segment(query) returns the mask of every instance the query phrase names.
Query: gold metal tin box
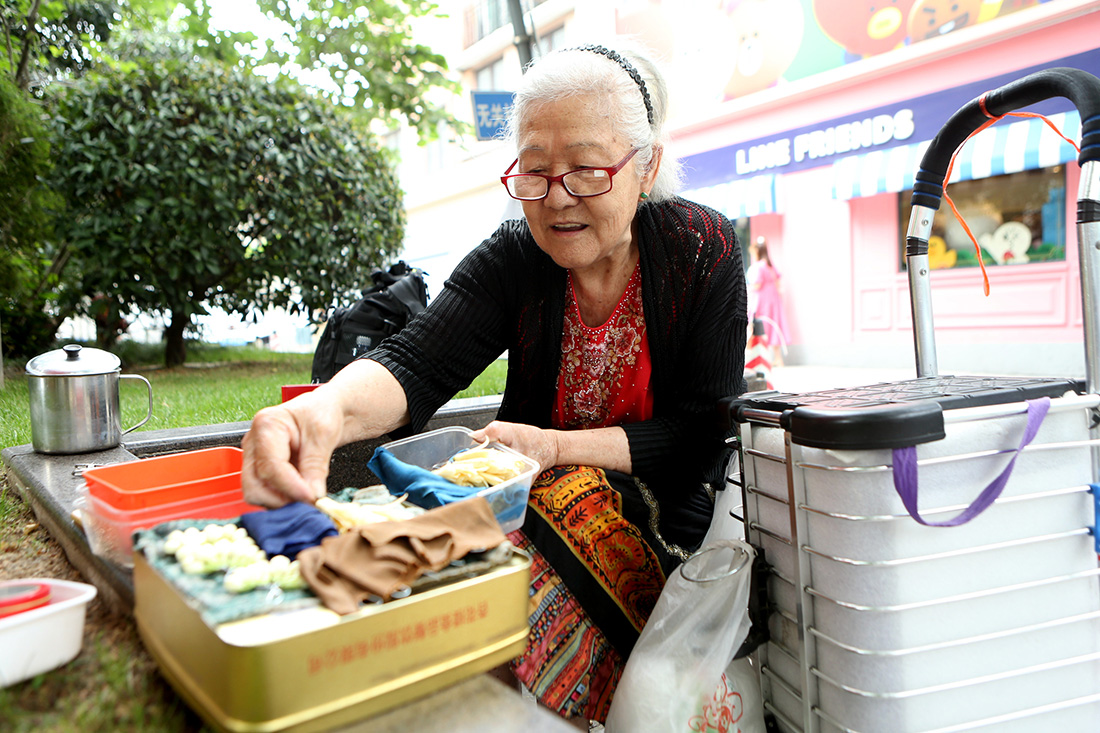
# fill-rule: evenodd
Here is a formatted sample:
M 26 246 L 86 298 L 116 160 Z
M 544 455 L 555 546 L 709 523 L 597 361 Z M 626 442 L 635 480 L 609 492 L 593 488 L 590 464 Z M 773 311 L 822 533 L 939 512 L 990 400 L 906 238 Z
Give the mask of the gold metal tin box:
M 528 631 L 527 610 L 530 558 L 516 550 L 510 560 L 486 573 L 340 617 L 320 607 L 210 627 L 170 582 L 139 552 L 134 553 L 135 616 L 140 636 L 163 674 L 186 702 L 214 728 L 230 732 L 313 731 L 346 725 L 397 706 L 515 658 L 524 650 Z

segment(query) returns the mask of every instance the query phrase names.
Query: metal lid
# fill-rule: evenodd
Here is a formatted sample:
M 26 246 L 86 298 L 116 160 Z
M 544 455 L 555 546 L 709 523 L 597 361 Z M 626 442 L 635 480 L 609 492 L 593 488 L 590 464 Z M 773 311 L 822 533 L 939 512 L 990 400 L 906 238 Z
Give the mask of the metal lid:
M 62 348 L 39 355 L 27 362 L 25 370 L 29 376 L 73 376 L 107 374 L 121 369 L 121 361 L 117 356 L 109 352 L 94 348 L 85 348 L 78 344 L 67 344 Z

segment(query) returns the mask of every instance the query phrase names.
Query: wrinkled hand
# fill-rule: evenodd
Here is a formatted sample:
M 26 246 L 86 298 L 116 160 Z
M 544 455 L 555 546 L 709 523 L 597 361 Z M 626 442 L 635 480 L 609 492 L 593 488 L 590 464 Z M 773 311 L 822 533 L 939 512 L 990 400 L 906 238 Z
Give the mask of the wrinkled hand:
M 558 464 L 559 447 L 557 437 L 558 431 L 546 430 L 524 424 L 494 421 L 484 428 L 473 432 L 474 439 L 480 441 L 488 439 L 506 446 L 538 462 L 540 472 Z
M 343 422 L 342 413 L 322 394 L 318 391 L 302 395 L 286 403 L 263 409 L 254 416 L 251 427 L 242 440 L 243 457 L 242 486 L 246 501 L 261 506 L 278 507 L 294 501 L 312 503 L 327 493 L 327 479 L 332 452 L 339 446 Z

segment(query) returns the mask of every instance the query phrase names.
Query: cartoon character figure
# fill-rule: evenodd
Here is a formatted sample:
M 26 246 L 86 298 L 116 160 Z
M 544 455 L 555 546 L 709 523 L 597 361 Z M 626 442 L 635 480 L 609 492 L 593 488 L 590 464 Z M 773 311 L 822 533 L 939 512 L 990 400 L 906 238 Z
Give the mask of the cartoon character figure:
M 911 43 L 936 37 L 958 30 L 963 27 L 977 23 L 982 11 L 983 0 L 917 0 L 910 10 L 908 21 L 908 35 Z
M 989 16 L 979 19 L 984 20 L 994 17 L 998 17 L 1010 14 L 1022 9 L 1035 6 L 1050 0 L 985 0 L 986 5 L 995 5 L 995 13 L 989 14 L 987 13 L 994 8 L 989 8 L 989 10 L 983 11 L 983 15 Z
M 1030 228 L 1022 222 L 1014 221 L 1008 221 L 999 226 L 995 231 L 979 238 L 982 248 L 990 254 L 998 265 L 1027 263 L 1029 259 L 1027 252 L 1031 248 L 1032 236 Z
M 734 35 L 734 70 L 724 89 L 726 98 L 735 98 L 768 88 L 776 83 L 790 66 L 798 52 L 804 33 L 804 14 L 799 0 L 731 0 L 725 5 Z
M 1002 7 L 1005 3 L 1001 0 L 982 0 L 981 8 L 976 23 L 981 23 L 998 16 L 1001 11 Z
M 853 56 L 871 56 L 891 50 L 904 42 L 907 34 L 907 20 L 915 0 L 813 0 L 813 11 L 818 24 L 824 33 Z
M 956 265 L 958 253 L 952 249 L 948 249 L 945 241 L 942 237 L 933 235 L 928 239 L 928 260 L 930 269 L 947 269 L 952 268 Z
M 675 18 L 665 3 L 646 0 L 645 2 L 619 3 L 615 11 L 615 31 L 617 35 L 636 38 L 659 59 L 671 59 L 674 53 L 676 27 L 674 23 Z
M 988 206 L 969 206 L 959 203 L 959 212 L 979 244 L 984 238 L 990 236 L 1003 222 L 1003 217 L 999 212 Z M 950 211 L 942 211 L 937 214 L 937 219 L 943 218 L 942 235 L 948 249 L 958 252 L 973 253 L 975 244 L 956 217 L 952 215 Z

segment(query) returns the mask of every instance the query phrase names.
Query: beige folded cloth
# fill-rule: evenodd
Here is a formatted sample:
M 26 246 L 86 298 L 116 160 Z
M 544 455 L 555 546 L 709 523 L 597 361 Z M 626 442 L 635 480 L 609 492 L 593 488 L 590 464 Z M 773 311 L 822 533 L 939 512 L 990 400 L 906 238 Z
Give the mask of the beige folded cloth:
M 498 546 L 506 539 L 487 501 L 480 496 L 435 508 L 410 519 L 366 524 L 336 536 L 325 538 L 321 545 L 299 552 L 298 559 L 301 573 L 311 589 L 329 609 L 341 614 L 351 613 L 359 608 L 361 602 L 374 595 L 388 601 L 395 591 L 410 584 L 425 572 L 438 570 L 474 550 L 485 550 Z

